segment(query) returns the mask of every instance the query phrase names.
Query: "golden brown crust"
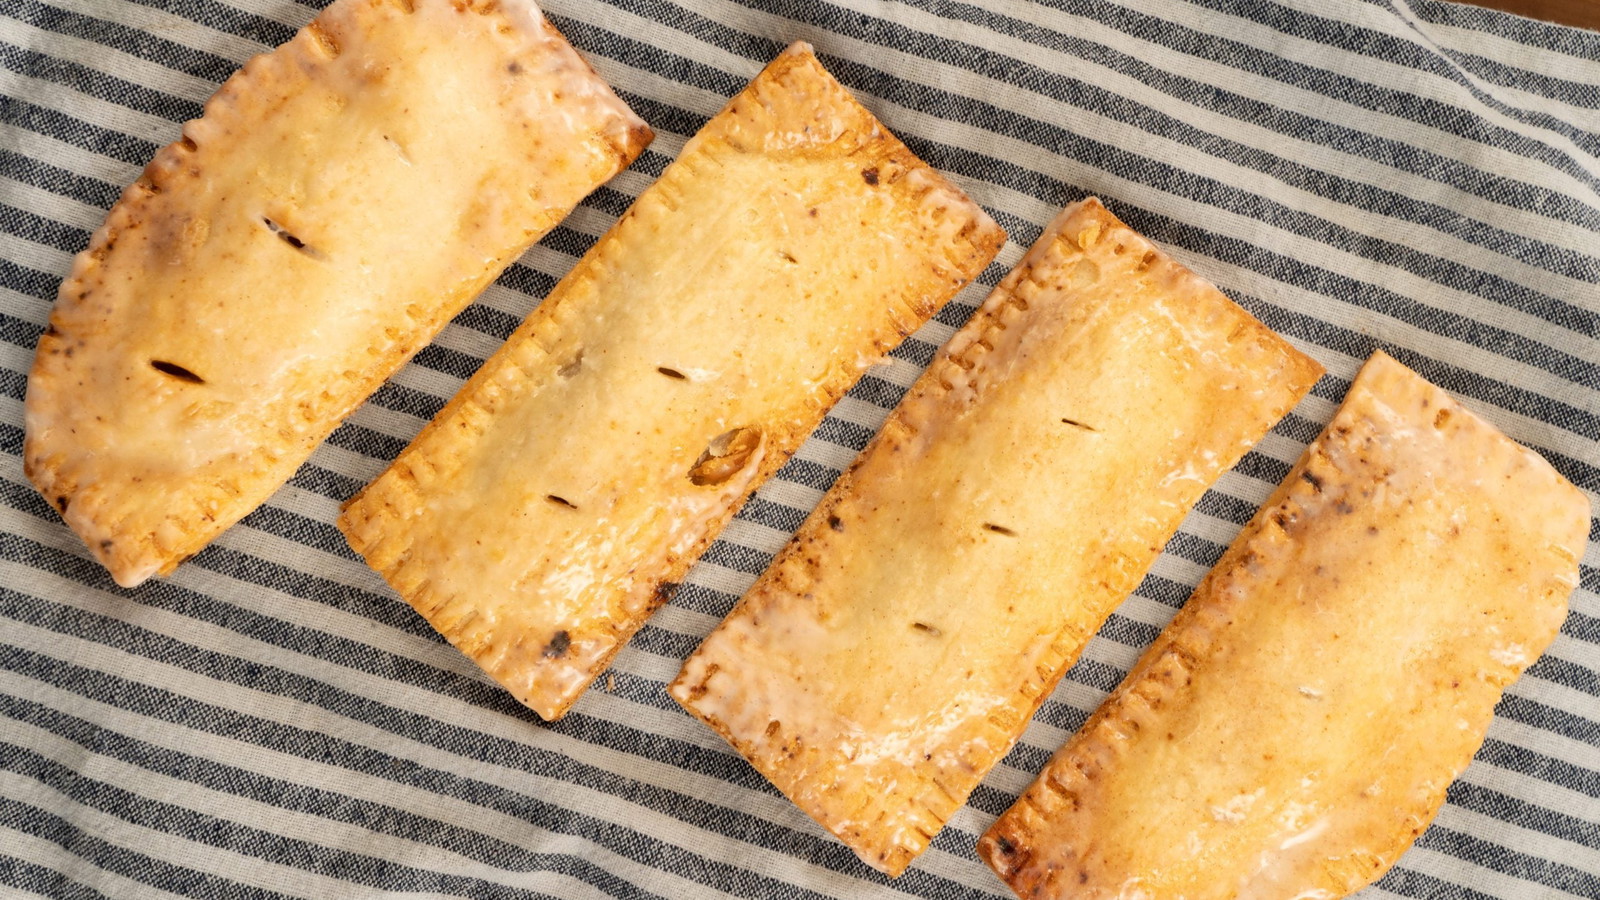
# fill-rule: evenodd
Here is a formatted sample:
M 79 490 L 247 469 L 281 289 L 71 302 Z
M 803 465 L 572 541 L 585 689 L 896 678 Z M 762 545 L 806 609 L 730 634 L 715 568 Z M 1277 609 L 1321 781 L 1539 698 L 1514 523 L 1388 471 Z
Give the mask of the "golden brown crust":
M 1381 351 L 1363 369 L 1335 417 L 1122 684 L 979 843 L 979 854 L 1024 898 L 1145 896 L 1150 898 L 1343 897 L 1380 877 L 1427 826 L 1482 739 L 1502 690 L 1550 643 L 1563 619 L 1588 529 L 1588 500 L 1535 454 L 1514 443 Z
M 469 302 L 501 269 L 559 221 L 583 196 L 632 161 L 652 136 L 527 0 L 473 4 L 432 1 L 338 0 L 284 46 L 251 60 L 219 89 L 177 142 L 161 150 L 111 211 L 64 283 L 29 380 L 25 463 L 31 479 L 123 586 L 171 569 L 267 498 L 347 414 Z M 463 93 L 486 99 L 462 104 Z
M 674 587 L 748 493 L 775 472 L 864 368 L 925 320 L 993 257 L 1004 235 L 980 209 L 893 137 L 824 70 L 804 44 L 783 53 L 688 143 L 681 155 L 393 465 L 349 505 L 339 524 L 355 549 L 445 636 L 542 717 L 558 718 Z
M 1309 389 L 1322 370 L 1205 282 L 1135 234 L 1093 199 L 1066 209 L 935 361 L 855 465 L 841 479 L 748 595 L 687 663 L 670 691 L 683 705 L 725 737 L 783 792 L 874 866 L 894 876 L 904 870 L 1006 750 L 1112 608 L 1129 593 L 1205 486 L 1234 462 Z

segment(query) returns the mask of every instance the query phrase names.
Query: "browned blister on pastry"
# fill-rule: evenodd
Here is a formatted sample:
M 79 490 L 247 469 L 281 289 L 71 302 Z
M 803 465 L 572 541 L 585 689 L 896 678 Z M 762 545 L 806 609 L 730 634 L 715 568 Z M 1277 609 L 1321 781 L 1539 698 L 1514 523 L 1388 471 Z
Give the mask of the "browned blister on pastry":
M 1322 370 L 1199 277 L 1165 255 L 1091 199 L 1064 211 L 917 383 L 857 464 L 847 472 L 744 600 L 688 662 L 670 692 L 722 734 L 781 790 L 876 868 L 898 875 L 1020 735 L 1032 714 L 1115 606 L 1133 590 L 1194 502 L 1306 393 Z
M 270 496 L 347 414 L 469 303 L 502 269 L 642 150 L 651 133 L 544 19 L 531 0 L 465 4 L 443 0 L 338 0 L 284 46 L 248 62 L 124 193 L 64 283 L 29 380 L 24 454 L 30 478 L 120 583 L 129 587 L 174 567 Z
M 1426 827 L 1480 744 L 1502 692 L 1551 642 L 1564 618 L 1589 528 L 1589 501 L 1535 453 L 1520 446 L 1381 351 L 1364 366 L 1338 413 L 1119 688 L 980 842 L 978 851 L 1023 898 L 1247 898 L 1341 898 L 1380 877 Z
M 922 322 L 990 261 L 1004 234 L 975 204 L 888 133 L 800 44 L 781 55 L 686 145 L 682 153 L 387 472 L 351 503 L 340 523 L 352 545 L 437 629 L 524 703 L 546 718 L 559 717 L 674 586 L 744 499 L 787 458 L 861 372 Z

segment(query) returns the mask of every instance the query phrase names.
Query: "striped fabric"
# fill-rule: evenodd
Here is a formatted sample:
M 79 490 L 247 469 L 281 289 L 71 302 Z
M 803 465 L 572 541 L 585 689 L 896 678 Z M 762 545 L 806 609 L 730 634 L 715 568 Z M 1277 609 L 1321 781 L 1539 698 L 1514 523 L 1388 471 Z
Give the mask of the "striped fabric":
M 121 189 L 235 67 L 308 22 L 315 10 L 284 0 L 5 0 L 0 6 L 0 882 L 4 897 L 342 897 L 404 892 L 459 897 L 969 897 L 1004 893 L 973 853 L 974 840 L 1116 683 L 1333 410 L 1362 359 L 1379 346 L 1451 391 L 1596 496 L 1600 471 L 1600 36 L 1432 0 L 1090 0 L 897 3 L 877 0 L 547 0 L 549 15 L 661 136 L 634 167 L 591 198 L 353 416 L 273 499 L 164 582 L 120 591 L 25 481 L 20 458 L 25 377 L 60 279 Z M 1315 392 L 1204 499 L 1144 582 L 1101 632 L 1016 746 L 908 874 L 891 883 L 859 863 L 669 700 L 662 687 L 867 440 L 921 368 L 1062 204 L 1093 193 L 1329 368 Z M 955 177 L 1013 237 L 982 279 L 862 381 L 782 472 L 749 502 L 679 591 L 562 722 L 544 725 L 443 642 L 352 555 L 332 524 L 339 503 L 377 474 L 709 117 L 789 40 L 811 40 L 827 65 L 924 158 Z M 1600 898 L 1600 545 L 1591 543 L 1563 635 L 1502 702 L 1485 746 L 1417 847 L 1365 897 Z

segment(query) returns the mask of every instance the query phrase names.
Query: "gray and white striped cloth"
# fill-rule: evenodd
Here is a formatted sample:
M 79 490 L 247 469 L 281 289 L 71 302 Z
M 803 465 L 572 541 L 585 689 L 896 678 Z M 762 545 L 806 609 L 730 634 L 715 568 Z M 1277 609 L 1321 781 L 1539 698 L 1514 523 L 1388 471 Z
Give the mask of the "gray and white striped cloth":
M 20 457 L 25 378 L 59 280 L 121 189 L 245 58 L 285 40 L 316 11 L 283 0 L 0 0 L 0 896 L 339 897 L 384 894 L 509 897 L 969 897 L 1004 893 L 973 853 L 974 840 L 1114 685 L 1332 412 L 1362 358 L 1381 346 L 1538 451 L 1594 498 L 1600 482 L 1600 36 L 1432 0 L 1084 0 L 897 3 L 884 0 L 546 0 L 549 16 L 661 136 L 632 169 L 595 194 L 351 418 L 273 499 L 164 582 L 118 590 L 24 479 Z M 909 873 L 892 883 L 864 867 L 667 698 L 662 685 L 759 572 L 941 344 L 1062 205 L 1091 192 L 1330 369 L 1314 393 L 1200 503 L 1139 589 L 1116 613 L 1008 756 Z M 750 501 L 678 592 L 563 721 L 547 726 L 488 681 L 355 559 L 331 524 L 339 503 L 375 476 L 714 112 L 786 43 L 811 40 L 826 64 L 920 155 L 952 176 L 1012 234 L 996 266 L 853 390 L 778 477 Z M 1433 826 L 1367 897 L 1600 898 L 1600 545 L 1591 542 L 1563 634 L 1502 702 L 1486 744 Z

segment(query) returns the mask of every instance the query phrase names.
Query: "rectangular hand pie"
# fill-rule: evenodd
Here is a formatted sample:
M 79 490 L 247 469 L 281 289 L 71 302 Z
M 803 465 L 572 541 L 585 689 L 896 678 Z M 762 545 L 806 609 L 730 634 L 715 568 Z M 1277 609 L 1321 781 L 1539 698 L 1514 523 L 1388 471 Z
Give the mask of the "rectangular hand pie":
M 171 570 L 266 499 L 349 413 L 472 300 L 500 271 L 641 151 L 652 135 L 527 0 L 467 3 L 444 0 L 337 0 L 286 44 L 245 64 L 124 193 L 63 284 L 28 383 L 25 458 L 30 478 L 122 586 Z
M 1113 695 L 981 840 L 978 852 L 1024 898 L 1110 897 L 1203 900 L 1243 897 L 1341 898 L 1382 876 L 1428 824 L 1482 740 L 1501 692 L 1547 647 L 1563 621 L 1589 525 L 1589 501 L 1536 454 L 1518 445 L 1381 351 L 1365 364 L 1338 413 Z
M 1005 237 L 974 203 L 894 138 L 823 69 L 804 43 L 785 51 L 686 145 L 682 153 L 386 472 L 350 503 L 339 524 L 356 550 L 443 635 L 547 720 L 559 717 L 676 584 L 748 494 L 779 467 L 859 374 L 983 269 Z
M 1175 262 L 1091 199 L 1065 209 L 918 382 L 856 465 L 845 474 L 744 600 L 688 661 L 670 692 L 725 737 L 783 792 L 875 867 L 896 876 L 909 864 L 1017 738 L 1035 710 L 1117 604 L 1131 592 L 1207 485 L 1242 456 L 1310 387 L 1322 370 L 1192 272 Z

